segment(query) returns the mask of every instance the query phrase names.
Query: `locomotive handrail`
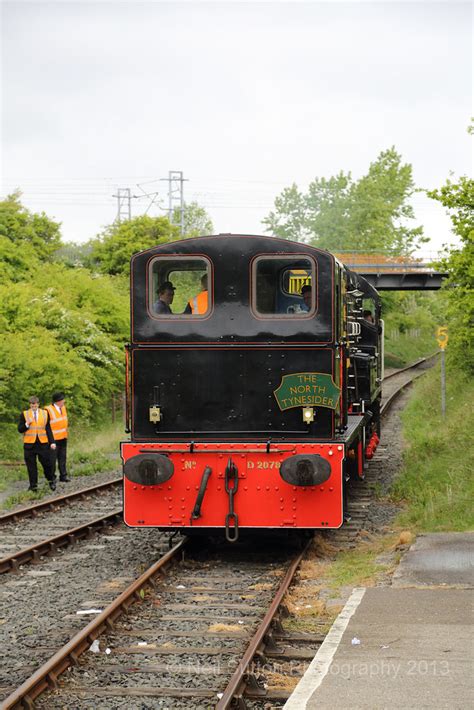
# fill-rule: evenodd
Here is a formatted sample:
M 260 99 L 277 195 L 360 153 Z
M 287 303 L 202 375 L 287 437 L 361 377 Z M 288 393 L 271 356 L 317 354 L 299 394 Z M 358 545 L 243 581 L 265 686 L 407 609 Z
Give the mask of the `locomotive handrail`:
M 293 453 L 297 447 L 272 449 L 267 448 L 266 443 L 262 442 L 264 448 L 252 449 L 247 448 L 237 449 L 233 448 L 205 449 L 198 449 L 194 448 L 192 452 L 193 454 L 200 453 L 204 454 L 211 453 L 218 453 L 222 454 L 229 453 L 276 453 Z M 177 454 L 182 453 L 188 453 L 190 449 L 177 449 L 171 448 L 169 449 L 159 449 L 159 453 L 173 453 Z M 149 454 L 151 449 L 147 449 L 140 449 L 138 453 L 144 453 Z M 226 446 L 230 446 L 227 443 Z
M 125 432 L 130 433 L 130 394 L 129 371 L 129 359 L 130 361 L 129 353 L 131 345 L 128 342 L 125 346 Z
M 191 436 L 211 435 L 215 436 L 230 435 L 236 437 L 241 437 L 243 434 L 256 436 L 265 434 L 273 436 L 280 435 L 287 435 L 289 434 L 308 437 L 308 430 L 299 429 L 301 430 L 207 430 L 193 431 L 167 430 L 165 435 L 170 435 L 182 437 L 193 435 Z

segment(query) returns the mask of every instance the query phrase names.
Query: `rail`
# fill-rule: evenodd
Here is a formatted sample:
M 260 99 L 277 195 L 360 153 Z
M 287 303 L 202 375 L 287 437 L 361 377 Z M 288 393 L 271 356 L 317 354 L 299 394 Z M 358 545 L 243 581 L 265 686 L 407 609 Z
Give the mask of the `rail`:
M 404 372 L 417 367 L 424 363 L 426 363 L 438 356 L 440 352 L 436 352 L 426 357 L 419 359 L 413 363 L 402 368 L 398 369 L 384 377 L 384 381 L 396 376 Z
M 121 477 L 108 482 L 99 484 L 94 486 L 60 496 L 57 496 L 30 506 L 18 509 L 2 515 L 0 515 L 0 526 L 11 522 L 15 522 L 25 517 L 33 517 L 41 512 L 52 510 L 75 500 L 93 495 L 101 494 L 108 489 L 116 487 L 123 483 L 123 478 Z
M 123 510 L 120 508 L 106 515 L 71 529 L 65 531 L 57 535 L 38 542 L 28 547 L 17 551 L 6 557 L 0 559 L 0 574 L 18 571 L 19 566 L 32 562 L 36 562 L 43 556 L 54 553 L 61 547 L 65 547 L 81 539 L 87 538 L 94 532 L 122 520 Z
M 225 710 L 230 707 L 233 702 L 243 703 L 243 695 L 246 685 L 245 676 L 252 661 L 269 630 L 271 624 L 278 611 L 282 601 L 306 552 L 311 542 L 311 540 L 303 550 L 295 558 L 288 569 L 274 597 L 270 607 L 247 648 L 237 668 L 231 678 L 223 694 L 216 707 L 216 710 Z
M 401 272 L 420 269 L 423 270 L 438 270 L 443 257 L 438 252 L 422 252 L 411 255 L 402 255 L 386 254 L 379 252 L 375 252 L 339 251 L 334 255 L 348 267 L 357 271 L 362 269 L 373 270 L 396 270 Z
M 166 564 L 172 560 L 185 545 L 185 538 L 176 545 L 130 586 L 95 619 L 76 635 L 59 651 L 8 697 L 1 706 L 5 709 L 25 707 L 34 707 L 34 701 L 44 690 L 56 686 L 58 677 L 69 667 L 77 663 L 78 659 L 104 631 L 111 629 L 118 618 L 134 601 L 142 599 L 145 587 L 155 587 L 154 578 Z M 236 670 L 232 676 L 217 706 L 218 710 L 226 709 L 235 701 L 242 703 L 251 662 L 267 642 L 270 627 L 305 553 L 306 549 L 296 556 L 287 571 L 270 606 L 248 646 Z M 434 356 L 423 358 L 387 377 L 393 377 L 405 371 L 415 369 Z M 410 384 L 411 380 L 402 385 L 402 389 Z

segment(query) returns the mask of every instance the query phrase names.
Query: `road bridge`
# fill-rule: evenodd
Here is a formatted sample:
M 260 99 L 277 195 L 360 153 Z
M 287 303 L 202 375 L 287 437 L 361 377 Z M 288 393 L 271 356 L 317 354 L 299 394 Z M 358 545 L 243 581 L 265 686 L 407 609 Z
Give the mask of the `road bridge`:
M 349 268 L 364 276 L 377 290 L 437 290 L 441 288 L 443 279 L 448 278 L 448 273 L 439 267 L 440 256 L 432 254 L 426 254 L 407 256 L 395 256 L 378 253 L 352 252 L 340 252 L 335 255 Z

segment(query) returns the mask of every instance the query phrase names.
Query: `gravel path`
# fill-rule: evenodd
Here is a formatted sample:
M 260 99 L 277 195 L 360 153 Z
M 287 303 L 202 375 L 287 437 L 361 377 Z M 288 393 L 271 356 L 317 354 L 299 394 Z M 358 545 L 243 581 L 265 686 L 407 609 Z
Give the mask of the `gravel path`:
M 388 420 L 382 426 L 382 435 L 380 444 L 368 468 L 365 484 L 373 489 L 374 493 L 371 498 L 367 513 L 365 529 L 372 532 L 382 532 L 389 526 L 403 507 L 388 500 L 387 496 L 395 479 L 400 472 L 403 461 L 403 453 L 405 445 L 403 438 L 403 428 L 400 415 L 410 398 L 411 394 L 409 390 L 403 393 L 393 405 Z

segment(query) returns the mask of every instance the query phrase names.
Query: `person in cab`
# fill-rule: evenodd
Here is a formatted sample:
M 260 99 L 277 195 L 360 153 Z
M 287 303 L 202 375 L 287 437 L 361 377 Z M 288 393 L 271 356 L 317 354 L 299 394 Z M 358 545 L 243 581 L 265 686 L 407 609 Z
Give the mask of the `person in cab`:
M 201 291 L 196 296 L 189 300 L 184 311 L 185 314 L 201 315 L 206 313 L 208 309 L 208 277 L 205 273 L 201 278 Z
M 49 415 L 46 409 L 40 408 L 38 397 L 33 396 L 29 398 L 29 408 L 21 413 L 17 431 L 23 434 L 24 458 L 28 473 L 29 481 L 29 490 L 34 492 L 38 491 L 38 472 L 37 459 L 39 459 L 43 469 L 45 477 L 48 481 L 51 490 L 56 490 L 56 481 L 54 471 L 54 465 L 51 454 L 56 448 L 49 420 Z
M 166 314 L 172 314 L 171 305 L 173 301 L 174 297 L 175 288 L 170 281 L 164 281 L 158 288 L 158 300 L 154 303 L 153 308 L 154 312 L 161 315 Z
M 303 299 L 302 310 L 308 312 L 311 310 L 312 292 L 311 285 L 306 285 L 302 286 L 301 293 Z

